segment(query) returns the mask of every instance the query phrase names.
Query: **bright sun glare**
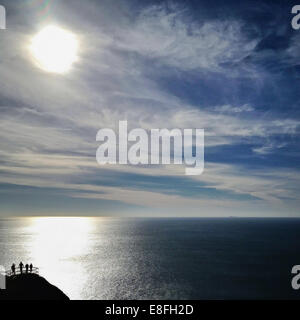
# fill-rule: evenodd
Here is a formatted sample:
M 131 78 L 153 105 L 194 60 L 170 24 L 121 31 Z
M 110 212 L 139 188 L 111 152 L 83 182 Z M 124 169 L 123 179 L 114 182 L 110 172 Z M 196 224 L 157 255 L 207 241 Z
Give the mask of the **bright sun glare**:
M 59 27 L 53 26 L 48 26 L 43 29 L 32 39 L 31 46 L 31 51 L 34 57 L 40 68 L 46 71 L 56 73 L 64 73 L 68 71 L 71 67 L 73 63 L 77 60 L 78 42 L 77 37 L 72 33 L 66 30 Z

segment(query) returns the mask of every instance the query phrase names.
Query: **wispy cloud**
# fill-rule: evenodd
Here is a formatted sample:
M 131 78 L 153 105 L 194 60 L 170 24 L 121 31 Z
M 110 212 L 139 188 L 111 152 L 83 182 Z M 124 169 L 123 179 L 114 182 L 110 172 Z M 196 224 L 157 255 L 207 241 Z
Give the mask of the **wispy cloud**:
M 249 112 L 254 111 L 254 108 L 251 106 L 247 104 L 245 104 L 241 106 L 236 106 L 226 105 L 214 107 L 213 110 L 217 112 L 226 113 L 234 113 Z
M 247 39 L 243 33 L 241 23 L 236 20 L 211 20 L 189 21 L 186 11 L 179 6 L 172 6 L 171 10 L 163 5 L 157 5 L 149 7 L 141 12 L 131 25 L 118 33 L 116 45 L 120 49 L 137 53 L 154 60 L 161 64 L 166 64 L 184 70 L 200 69 L 218 72 L 222 71 L 224 66 L 228 64 L 233 65 L 241 61 L 250 54 L 258 43 L 258 39 L 251 40 Z

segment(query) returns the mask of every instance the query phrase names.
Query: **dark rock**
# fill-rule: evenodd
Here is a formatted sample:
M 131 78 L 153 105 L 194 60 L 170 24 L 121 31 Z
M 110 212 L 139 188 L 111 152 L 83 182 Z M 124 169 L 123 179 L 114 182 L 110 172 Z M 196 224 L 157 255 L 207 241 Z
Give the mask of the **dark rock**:
M 7 277 L 6 286 L 6 290 L 0 290 L 0 300 L 70 300 L 61 290 L 54 286 L 50 284 L 47 280 L 40 276 L 35 274 L 23 274 L 14 276 Z

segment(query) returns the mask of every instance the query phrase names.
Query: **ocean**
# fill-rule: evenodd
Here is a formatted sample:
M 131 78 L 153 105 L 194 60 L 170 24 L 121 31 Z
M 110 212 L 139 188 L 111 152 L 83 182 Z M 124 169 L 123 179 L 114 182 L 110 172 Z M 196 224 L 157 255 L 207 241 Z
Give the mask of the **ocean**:
M 40 274 L 63 291 L 72 299 L 300 299 L 300 291 L 293 290 L 291 286 L 292 275 L 291 270 L 294 265 L 300 264 L 300 219 L 255 219 L 247 218 L 151 219 L 87 218 L 56 218 L 17 218 L 0 220 L 0 264 L 9 269 L 12 263 L 31 263 L 40 269 Z

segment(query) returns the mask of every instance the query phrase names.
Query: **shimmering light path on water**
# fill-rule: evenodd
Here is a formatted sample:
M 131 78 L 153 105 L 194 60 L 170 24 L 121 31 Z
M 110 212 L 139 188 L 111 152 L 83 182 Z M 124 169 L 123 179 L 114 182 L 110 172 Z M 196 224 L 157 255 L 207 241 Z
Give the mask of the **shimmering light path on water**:
M 60 288 L 72 299 L 177 299 L 286 298 L 300 298 L 300 293 L 291 289 L 291 269 L 293 265 L 300 264 L 300 219 L 131 219 L 101 218 L 79 218 L 34 218 L 0 219 L 0 263 L 7 268 L 14 262 L 32 263 L 40 268 L 40 273 L 52 283 Z

